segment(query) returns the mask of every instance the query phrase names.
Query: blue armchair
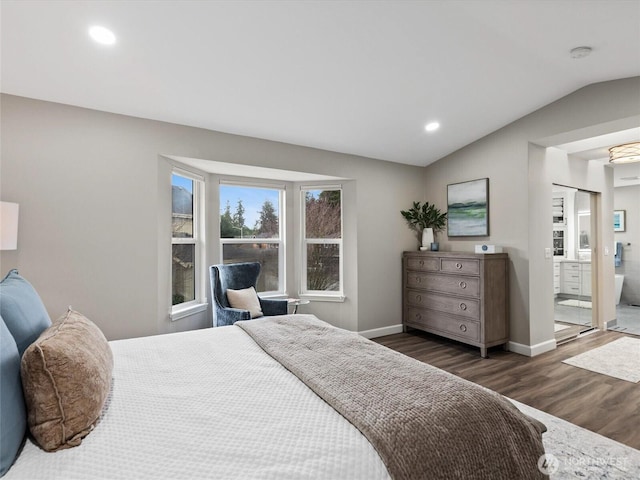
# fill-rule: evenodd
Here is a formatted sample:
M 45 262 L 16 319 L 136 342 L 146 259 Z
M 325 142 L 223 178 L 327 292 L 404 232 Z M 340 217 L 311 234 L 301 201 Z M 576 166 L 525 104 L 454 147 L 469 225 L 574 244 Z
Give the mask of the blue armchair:
M 261 267 L 260 263 L 254 262 L 250 263 L 243 263 L 220 265 L 213 265 L 209 267 L 213 318 L 213 326 L 231 325 L 238 321 L 251 319 L 249 311 L 230 307 L 226 293 L 227 289 L 238 290 L 256 286 Z M 265 316 L 282 315 L 287 314 L 287 300 L 275 300 L 259 298 L 262 311 Z

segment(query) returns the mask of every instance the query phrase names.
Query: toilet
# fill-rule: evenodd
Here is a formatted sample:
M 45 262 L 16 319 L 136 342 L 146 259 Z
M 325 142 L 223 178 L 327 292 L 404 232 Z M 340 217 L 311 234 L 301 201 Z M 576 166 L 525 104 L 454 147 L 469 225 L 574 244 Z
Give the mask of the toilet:
M 616 305 L 619 305 L 621 297 L 622 290 L 624 278 L 624 275 L 619 274 L 615 274 L 615 293 Z

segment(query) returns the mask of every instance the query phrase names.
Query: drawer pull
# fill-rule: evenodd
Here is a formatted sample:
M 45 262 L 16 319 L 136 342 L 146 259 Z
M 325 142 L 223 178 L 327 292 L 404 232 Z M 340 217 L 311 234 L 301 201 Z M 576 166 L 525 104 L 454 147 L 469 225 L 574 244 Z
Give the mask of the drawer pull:
M 415 316 L 416 320 L 421 320 L 422 318 L 421 314 L 419 313 L 418 312 Z
M 466 325 L 462 324 L 461 323 L 460 327 L 459 327 L 462 332 L 466 332 L 467 330 L 467 329 Z
M 459 263 L 455 263 L 457 264 L 455 265 L 457 269 L 462 269 L 463 264 L 462 266 L 462 264 L 458 262 Z
M 421 267 L 424 266 L 424 260 L 420 260 L 419 263 L 419 264 Z
M 462 281 L 460 282 L 459 283 L 460 288 L 465 289 L 466 289 L 467 285 L 466 282 Z
M 415 297 L 418 302 L 421 302 L 422 300 L 422 299 L 421 295 L 416 295 L 416 297 Z
M 416 283 L 421 283 L 421 278 L 420 276 L 416 276 Z
M 460 309 L 464 311 L 468 310 L 467 309 L 467 305 L 464 303 L 460 303 L 459 306 Z

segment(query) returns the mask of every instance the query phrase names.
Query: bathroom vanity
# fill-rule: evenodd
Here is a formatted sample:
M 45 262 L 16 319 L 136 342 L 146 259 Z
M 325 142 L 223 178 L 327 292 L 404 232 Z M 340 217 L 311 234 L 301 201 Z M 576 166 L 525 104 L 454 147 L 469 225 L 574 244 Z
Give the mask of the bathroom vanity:
M 559 293 L 562 294 L 591 297 L 592 292 L 591 281 L 591 262 L 587 261 L 569 260 L 563 260 L 557 262 L 560 273 L 560 278 Z

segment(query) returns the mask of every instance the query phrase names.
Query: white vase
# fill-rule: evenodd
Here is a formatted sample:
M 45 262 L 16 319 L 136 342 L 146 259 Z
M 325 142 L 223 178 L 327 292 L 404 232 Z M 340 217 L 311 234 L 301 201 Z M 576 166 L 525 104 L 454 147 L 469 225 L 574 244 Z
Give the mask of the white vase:
M 434 238 L 433 229 L 431 228 L 424 228 L 422 234 L 422 247 L 426 247 L 426 249 L 431 249 L 430 245 L 434 242 Z

